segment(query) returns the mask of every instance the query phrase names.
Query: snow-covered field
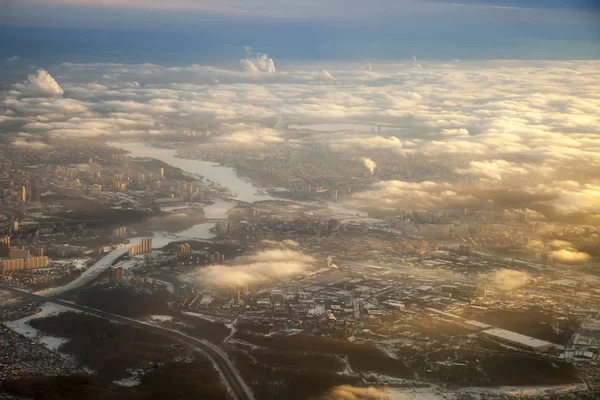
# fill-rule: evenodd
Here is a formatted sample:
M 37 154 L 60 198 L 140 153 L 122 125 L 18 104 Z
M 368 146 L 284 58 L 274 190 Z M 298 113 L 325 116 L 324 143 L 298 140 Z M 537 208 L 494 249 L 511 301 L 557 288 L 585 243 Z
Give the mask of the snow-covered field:
M 45 303 L 41 306 L 41 310 L 35 314 L 23 318 L 18 320 L 11 321 L 6 323 L 6 326 L 10 329 L 28 338 L 36 341 L 42 344 L 51 351 L 55 351 L 66 341 L 65 339 L 46 335 L 31 326 L 29 322 L 34 319 L 38 319 L 57 315 L 61 313 L 71 311 L 78 312 L 77 310 L 51 303 Z
M 533 386 L 513 387 L 509 386 L 497 387 L 475 387 L 465 388 L 455 391 L 451 391 L 435 387 L 427 388 L 405 389 L 390 389 L 391 400 L 455 400 L 461 398 L 461 394 L 468 394 L 474 399 L 484 398 L 483 395 L 488 399 L 490 394 L 500 396 L 503 398 L 509 396 L 513 397 L 534 398 L 583 391 L 587 389 L 585 383 L 576 384 L 541 386 Z
M 113 383 L 119 386 L 126 387 L 131 387 L 139 385 L 141 383 L 139 379 L 130 377 L 131 378 L 125 378 L 118 380 L 113 381 Z
M 191 312 L 183 311 L 183 314 L 187 315 L 192 316 L 206 320 L 211 322 L 215 322 L 216 320 L 214 317 L 198 313 L 194 312 Z
M 11 303 L 20 299 L 20 297 L 15 295 L 11 292 L 10 291 L 0 290 L 0 304 L 5 305 L 7 305 Z
M 174 284 L 169 282 L 153 278 L 153 281 L 156 282 L 163 284 L 168 292 L 172 294 L 175 294 L 176 292 Z
M 158 321 L 163 322 L 168 321 L 172 321 L 173 317 L 172 316 L 164 315 L 151 315 L 150 318 L 153 321 Z

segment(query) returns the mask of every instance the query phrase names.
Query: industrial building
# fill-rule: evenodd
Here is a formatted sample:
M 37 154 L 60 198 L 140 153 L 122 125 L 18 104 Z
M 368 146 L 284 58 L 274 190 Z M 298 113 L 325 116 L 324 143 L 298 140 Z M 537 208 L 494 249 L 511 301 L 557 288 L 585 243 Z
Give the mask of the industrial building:
M 553 347 L 552 343 L 503 329 L 493 328 L 482 332 L 484 336 L 526 349 L 541 352 L 546 352 Z

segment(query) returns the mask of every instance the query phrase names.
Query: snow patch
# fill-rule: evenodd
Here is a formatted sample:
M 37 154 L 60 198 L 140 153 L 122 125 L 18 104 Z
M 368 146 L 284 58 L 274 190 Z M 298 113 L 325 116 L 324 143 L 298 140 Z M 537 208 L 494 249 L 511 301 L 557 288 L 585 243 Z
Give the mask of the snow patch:
M 8 322 L 5 325 L 10 329 L 21 335 L 33 340 L 43 345 L 50 350 L 56 352 L 61 345 L 67 341 L 68 339 L 45 335 L 40 331 L 32 327 L 29 323 L 31 320 L 55 316 L 65 312 L 80 312 L 77 310 L 73 309 L 53 303 L 44 303 L 38 312 L 32 315 L 16 320 Z
M 139 379 L 133 378 L 124 378 L 122 379 L 113 381 L 113 383 L 119 386 L 124 387 L 133 387 L 138 385 L 141 383 Z
M 151 315 L 150 317 L 152 321 L 159 321 L 161 322 L 172 321 L 173 317 L 168 315 Z

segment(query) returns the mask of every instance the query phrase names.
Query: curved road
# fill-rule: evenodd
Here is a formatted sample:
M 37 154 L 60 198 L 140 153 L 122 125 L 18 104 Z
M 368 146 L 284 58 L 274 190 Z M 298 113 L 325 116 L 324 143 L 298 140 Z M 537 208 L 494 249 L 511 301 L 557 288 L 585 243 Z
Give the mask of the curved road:
M 226 380 L 236 399 L 241 400 L 254 400 L 252 393 L 227 357 L 221 353 L 220 349 L 214 345 L 206 341 L 195 338 L 174 330 L 169 329 L 95 309 L 83 306 L 59 299 L 40 296 L 26 291 L 5 286 L 1 288 L 8 290 L 27 296 L 40 302 L 49 302 L 75 309 L 110 320 L 128 324 L 135 327 L 155 332 L 164 336 L 199 349 L 214 361 L 222 376 Z
M 110 267 L 111 267 L 118 258 L 128 253 L 133 244 L 128 244 L 113 250 L 99 260 L 90 267 L 76 279 L 66 285 L 40 291 L 35 293 L 45 297 L 57 296 L 71 290 L 87 284 L 92 281 Z

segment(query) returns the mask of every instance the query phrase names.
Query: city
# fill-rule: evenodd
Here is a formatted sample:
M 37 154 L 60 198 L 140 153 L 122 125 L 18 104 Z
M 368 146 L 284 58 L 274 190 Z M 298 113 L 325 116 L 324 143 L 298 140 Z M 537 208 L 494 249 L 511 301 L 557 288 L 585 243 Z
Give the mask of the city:
M 600 9 L 495 0 L 457 4 L 436 0 L 419 2 L 382 0 L 381 6 L 323 1 L 279 4 L 258 0 L 249 3 L 184 0 L 171 4 L 128 0 L 97 3 L 27 0 L 41 9 L 39 16 L 15 2 L 0 2 L 0 51 L 0 399 L 40 399 L 391 400 L 600 399 L 600 68 L 597 35 L 588 38 Z

